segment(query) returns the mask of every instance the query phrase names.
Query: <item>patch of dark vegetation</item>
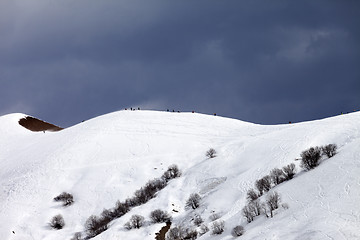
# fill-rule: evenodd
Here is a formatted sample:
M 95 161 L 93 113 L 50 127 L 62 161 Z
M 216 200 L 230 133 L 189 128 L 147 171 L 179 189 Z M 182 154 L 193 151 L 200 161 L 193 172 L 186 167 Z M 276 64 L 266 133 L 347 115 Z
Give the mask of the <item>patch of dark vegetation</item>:
M 73 204 L 74 202 L 73 195 L 69 193 L 65 192 L 62 193 L 54 198 L 54 201 L 58 202 L 62 202 L 63 204 L 63 206 L 69 206 Z
M 18 123 L 22 126 L 31 131 L 37 132 L 42 131 L 54 131 L 52 132 L 63 130 L 63 128 L 57 126 L 44 121 L 38 119 L 33 117 L 28 116 L 21 119 L 20 119 Z

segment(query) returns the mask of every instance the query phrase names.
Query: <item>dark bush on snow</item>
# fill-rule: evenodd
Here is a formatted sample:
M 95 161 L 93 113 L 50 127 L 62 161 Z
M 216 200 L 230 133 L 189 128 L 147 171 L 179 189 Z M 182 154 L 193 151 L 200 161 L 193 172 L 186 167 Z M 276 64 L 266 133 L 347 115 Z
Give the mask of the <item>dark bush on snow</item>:
M 270 173 L 270 177 L 274 185 L 277 185 L 284 181 L 284 173 L 282 169 L 274 168 Z
M 163 179 L 167 182 L 170 180 L 181 176 L 181 173 L 178 167 L 174 163 L 174 165 L 169 166 L 167 170 L 163 173 L 162 178 Z
M 151 219 L 153 223 L 160 223 L 167 222 L 171 221 L 171 216 L 167 213 L 165 211 L 158 209 L 155 210 L 150 213 L 150 219 Z
M 256 181 L 255 184 L 256 187 L 259 192 L 260 197 L 263 193 L 264 192 L 268 192 L 271 188 L 271 180 L 270 176 L 267 175 L 262 178 Z
M 243 236 L 241 235 L 243 235 L 245 231 L 243 227 L 240 225 L 237 226 L 233 228 L 231 233 L 233 237 Z
M 59 201 L 63 203 L 63 206 L 69 206 L 74 203 L 73 195 L 69 193 L 65 192 L 62 193 L 54 198 L 54 201 Z
M 283 171 L 285 180 L 290 180 L 295 176 L 296 172 L 296 168 L 294 163 L 292 163 L 288 165 L 283 167 Z
M 223 233 L 225 226 L 225 222 L 222 220 L 217 221 L 213 222 L 211 226 L 212 230 L 211 234 L 212 233 L 214 235 L 218 235 Z
M 211 148 L 206 152 L 205 156 L 206 154 L 206 157 L 211 158 L 217 157 L 216 156 L 216 150 L 212 148 Z
M 336 144 L 328 144 L 328 145 L 321 147 L 322 153 L 322 154 L 327 156 L 329 158 L 333 157 L 336 154 L 337 146 Z
M 63 217 L 61 217 L 63 216 L 59 214 L 55 216 L 51 219 L 51 220 L 49 224 L 51 227 L 58 230 L 61 229 L 65 226 L 65 222 Z
M 319 165 L 319 161 L 321 157 L 321 149 L 318 147 L 312 147 L 307 150 L 303 151 L 301 154 L 301 162 L 300 166 L 306 170 L 310 170 L 318 166 Z
M 139 215 L 132 215 L 129 221 L 130 222 L 125 223 L 124 227 L 129 230 L 134 228 L 138 229 L 142 227 L 145 221 L 143 216 Z
M 86 229 L 88 233 L 88 237 L 93 237 L 108 229 L 108 227 L 109 219 L 102 217 L 98 217 L 94 215 L 92 215 L 86 220 L 85 225 L 85 229 Z
M 186 202 L 185 207 L 185 209 L 195 209 L 199 207 L 200 205 L 201 198 L 199 194 L 195 193 L 191 194 L 189 198 Z

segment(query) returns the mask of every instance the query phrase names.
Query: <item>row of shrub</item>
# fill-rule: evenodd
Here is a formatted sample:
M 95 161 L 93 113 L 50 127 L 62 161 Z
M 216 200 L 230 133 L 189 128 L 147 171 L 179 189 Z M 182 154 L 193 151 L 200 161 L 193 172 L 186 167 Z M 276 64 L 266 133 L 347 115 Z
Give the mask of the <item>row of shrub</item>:
M 337 146 L 336 144 L 330 144 L 320 147 L 312 147 L 306 150 L 301 153 L 301 162 L 300 166 L 304 169 L 306 170 L 310 170 L 318 166 L 320 160 L 322 156 L 326 156 L 329 158 L 333 157 L 336 154 Z
M 176 165 L 170 165 L 160 178 L 156 178 L 147 182 L 144 187 L 139 188 L 141 189 L 136 190 L 133 197 L 129 198 L 122 202 L 117 200 L 115 207 L 111 209 L 104 209 L 100 216 L 93 215 L 88 218 L 85 223 L 85 228 L 87 232 L 87 238 L 92 238 L 104 231 L 108 229 L 108 224 L 113 220 L 121 217 L 131 210 L 130 209 L 134 207 L 139 206 L 147 202 L 151 199 L 155 197 L 156 193 L 166 187 L 168 182 L 172 179 L 180 176 L 181 172 Z M 136 228 L 140 227 L 142 217 L 135 216 L 129 223 L 129 228 Z

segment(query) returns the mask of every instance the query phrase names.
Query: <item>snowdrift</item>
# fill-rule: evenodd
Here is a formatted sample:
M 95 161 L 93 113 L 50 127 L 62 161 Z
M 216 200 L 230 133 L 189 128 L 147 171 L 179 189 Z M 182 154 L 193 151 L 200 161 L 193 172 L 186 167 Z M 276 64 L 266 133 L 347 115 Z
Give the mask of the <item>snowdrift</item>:
M 28 116 L 21 114 L 11 114 L 0 117 L 0 239 L 34 239 L 38 240 L 47 239 L 55 240 L 71 239 L 75 232 L 83 232 L 86 219 L 91 215 L 100 215 L 104 208 L 113 208 L 117 200 L 122 201 L 131 196 L 149 180 L 160 177 L 169 165 L 176 164 L 182 172 L 182 176 L 173 180 L 152 199 L 145 204 L 131 209 L 126 215 L 111 222 L 108 230 L 92 239 L 98 240 L 113 239 L 155 239 L 155 235 L 165 224 L 150 224 L 149 213 L 157 208 L 170 213 L 173 219 L 172 226 L 182 225 L 195 227 L 192 220 L 195 215 L 201 215 L 206 225 L 211 226 L 210 216 L 216 213 L 225 223 L 225 231 L 220 235 L 212 235 L 210 231 L 197 239 L 235 239 L 231 235 L 231 229 L 237 225 L 245 226 L 245 234 L 238 239 L 360 239 L 360 151 L 360 112 L 315 121 L 293 124 L 264 126 L 221 117 L 192 113 L 176 113 L 149 111 L 119 111 L 95 118 L 58 132 L 32 132 L 19 125 L 19 120 Z M 261 215 L 249 224 L 240 212 L 247 202 L 246 194 L 258 179 L 266 175 L 274 168 L 280 168 L 291 163 L 296 163 L 297 173 L 293 179 L 271 189 L 281 194 L 281 202 L 287 204 L 290 208 L 277 210 L 272 219 Z M 301 170 L 298 159 L 301 152 L 313 146 L 320 146 L 334 142 L 338 147 L 338 153 L 330 159 L 323 159 L 318 167 L 310 171 Z M 125 230 L 124 225 L 134 213 L 145 217 L 146 223 L 144 227 L 134 230 Z M 74 195 L 74 204 L 66 208 L 52 199 L 65 191 Z M 194 210 L 185 210 L 185 203 L 191 193 L 198 193 L 202 198 L 200 207 Z M 49 227 L 50 218 L 61 213 L 65 221 L 64 229 L 56 230 Z M 208 159 L 205 154 L 211 147 L 217 151 L 217 157 Z

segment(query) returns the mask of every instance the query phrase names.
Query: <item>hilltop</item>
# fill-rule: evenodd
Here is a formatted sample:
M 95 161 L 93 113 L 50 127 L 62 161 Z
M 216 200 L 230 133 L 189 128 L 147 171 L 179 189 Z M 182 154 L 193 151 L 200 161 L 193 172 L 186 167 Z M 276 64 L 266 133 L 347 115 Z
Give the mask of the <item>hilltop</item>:
M 277 125 L 260 125 L 222 117 L 191 113 L 177 113 L 150 111 L 119 111 L 98 117 L 56 132 L 33 132 L 21 126 L 19 120 L 30 116 L 23 114 L 11 114 L 0 117 L 0 219 L 0 236 L 4 239 L 17 239 L 56 240 L 71 239 L 75 232 L 84 232 L 84 224 L 90 215 L 100 216 L 102 210 L 113 208 L 118 200 L 123 201 L 130 197 L 150 180 L 161 177 L 170 165 L 176 164 L 182 173 L 180 177 L 172 179 L 156 196 L 144 204 L 134 207 L 122 217 L 110 222 L 108 230 L 96 236 L 93 240 L 110 239 L 155 239 L 155 234 L 166 224 L 150 224 L 149 213 L 157 208 L 166 211 L 172 216 L 172 227 L 181 225 L 194 227 L 192 219 L 198 214 L 210 228 L 211 217 L 216 213 L 225 224 L 225 231 L 220 235 L 211 235 L 211 230 L 197 239 L 233 239 L 231 231 L 237 224 L 245 227 L 245 234 L 237 239 L 359 239 L 360 217 L 359 203 L 360 199 L 360 116 L 359 112 L 303 123 Z M 241 213 L 247 202 L 246 194 L 256 181 L 269 173 L 273 168 L 280 168 L 292 163 L 296 165 L 297 172 L 293 180 L 281 183 L 271 189 L 281 194 L 281 202 L 286 204 L 289 208 L 279 208 L 271 219 L 261 215 L 249 224 Z M 299 166 L 300 153 L 308 148 L 336 143 L 338 153 L 332 158 L 323 158 L 320 165 L 313 170 L 305 171 Z M 124 225 L 134 213 L 145 217 L 146 223 L 141 229 L 126 230 Z M 74 197 L 74 203 L 66 208 L 52 199 L 62 192 L 70 192 Z M 185 210 L 186 201 L 193 192 L 202 196 L 199 208 L 192 210 Z M 51 229 L 47 223 L 57 214 L 61 214 L 66 222 L 62 230 Z M 204 155 L 211 147 L 217 151 L 216 157 L 210 159 Z

